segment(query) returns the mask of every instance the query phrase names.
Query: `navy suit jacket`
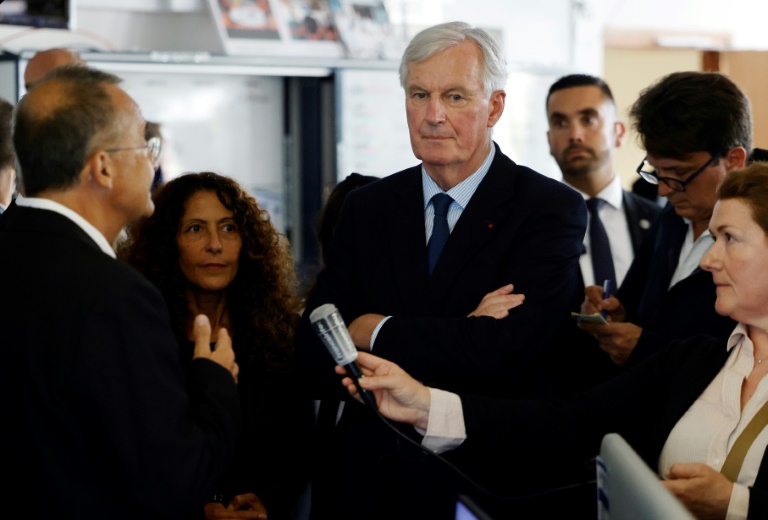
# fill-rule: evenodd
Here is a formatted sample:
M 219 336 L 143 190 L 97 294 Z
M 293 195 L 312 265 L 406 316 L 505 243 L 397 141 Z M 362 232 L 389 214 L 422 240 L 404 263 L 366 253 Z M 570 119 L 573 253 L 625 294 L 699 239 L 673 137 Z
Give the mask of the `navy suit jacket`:
M 558 323 L 567 318 L 571 296 L 578 282 L 578 259 L 586 226 L 586 209 L 582 197 L 570 188 L 513 162 L 497 148 L 493 163 L 451 233 L 433 273 L 428 277 L 421 166 L 416 166 L 356 190 L 347 198 L 329 250 L 328 264 L 309 299 L 297 337 L 297 352 L 316 397 L 342 395 L 338 377 L 332 372 L 333 361 L 310 328 L 307 315 L 322 303 L 335 303 L 347 323 L 367 312 L 393 317 L 381 328 L 372 351 L 397 363 L 423 382 L 444 388 L 502 395 L 541 395 L 552 388 L 539 367 L 550 354 L 548 342 Z M 419 517 L 418 506 L 433 507 L 429 488 L 440 489 L 442 482 L 433 472 L 427 479 L 423 468 L 414 468 L 417 457 L 399 454 L 395 436 L 367 411 L 353 402 L 347 404 L 339 426 L 339 452 L 359 461 L 378 461 L 375 480 L 360 480 L 354 471 L 344 471 L 350 496 L 349 517 L 372 504 L 384 504 L 376 517 Z M 526 302 L 500 321 L 489 317 L 467 318 L 486 294 L 508 283 L 515 283 L 515 292 L 525 294 Z
M 505 467 L 509 465 L 527 467 L 525 478 L 530 481 L 542 476 L 535 473 L 565 473 L 597 454 L 602 437 L 607 433 L 618 432 L 629 442 L 650 467 L 656 470 L 660 453 L 672 429 L 723 367 L 728 357 L 726 337 L 699 336 L 671 344 L 621 375 L 588 392 L 564 401 L 517 401 L 461 396 L 468 438 L 450 457 L 463 468 L 465 464 Z M 768 451 L 766 451 L 750 495 L 749 518 L 765 518 L 768 513 Z M 499 483 L 485 480 L 485 484 L 502 493 L 515 493 L 515 488 L 498 489 Z M 574 510 L 571 517 L 580 517 Z
M 623 201 L 628 228 L 632 245 L 633 251 L 636 255 L 641 244 L 649 232 L 653 223 L 661 212 L 662 208 L 657 204 L 649 200 L 634 193 L 625 190 L 623 193 Z
M 374 345 L 374 352 L 399 364 L 420 380 L 450 388 L 512 393 L 526 390 L 520 383 L 546 350 L 540 346 L 551 336 L 552 323 L 567 315 L 570 297 L 577 284 L 578 261 L 586 224 L 586 210 L 582 199 L 571 188 L 514 163 L 497 149 L 493 163 L 453 230 L 432 275 L 428 278 L 421 167 L 414 167 L 353 191 L 346 200 L 329 252 L 328 264 L 308 301 L 298 337 L 299 354 L 318 387 L 338 393 L 338 379 L 334 376 L 332 360 L 309 326 L 308 314 L 322 303 L 335 303 L 347 323 L 368 312 L 392 317 L 382 328 Z M 515 292 L 525 294 L 526 301 L 501 320 L 485 317 L 467 318 L 486 294 L 508 283 L 515 283 Z
M 617 294 L 619 300 L 627 311 L 626 321 L 642 327 L 643 331 L 636 347 L 628 360 L 628 364 L 634 364 L 674 340 L 687 338 L 699 334 L 718 336 L 728 333 L 734 328 L 735 322 L 729 318 L 718 315 L 715 311 L 716 291 L 711 274 L 698 268 L 691 275 L 669 288 L 669 284 L 675 271 L 688 226 L 670 204 L 662 212 L 641 248 Z
M 230 372 L 208 360 L 192 361 L 186 382 L 165 304 L 159 292 L 135 270 L 103 253 L 89 236 L 70 219 L 51 211 L 11 205 L 0 220 L 0 271 L 10 274 L 3 283 L 6 296 L 0 300 L 0 328 L 3 332 L 0 377 L 0 412 L 7 422 L 0 430 L 4 472 L 10 477 L 0 492 L 6 511 L 18 509 L 16 516 L 36 518 L 123 519 L 188 518 L 201 511 L 202 503 L 210 497 L 212 482 L 226 465 L 239 425 L 239 400 Z

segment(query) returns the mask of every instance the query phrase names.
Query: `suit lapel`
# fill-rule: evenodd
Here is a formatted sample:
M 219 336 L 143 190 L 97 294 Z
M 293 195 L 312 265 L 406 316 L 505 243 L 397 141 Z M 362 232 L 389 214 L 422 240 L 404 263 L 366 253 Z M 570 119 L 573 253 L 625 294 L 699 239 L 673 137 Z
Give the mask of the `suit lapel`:
M 658 311 L 661 302 L 667 291 L 678 262 L 680 253 L 687 229 L 685 221 L 674 212 L 674 208 L 670 207 L 664 209 L 659 218 L 659 228 L 654 245 L 654 260 L 650 269 L 648 278 L 649 282 L 638 307 L 638 322 L 649 323 Z
M 393 190 L 391 197 L 393 207 L 391 224 L 388 228 L 389 253 L 396 277 L 404 308 L 412 312 L 423 309 L 423 299 L 414 295 L 422 296 L 427 284 L 427 260 L 424 215 L 423 192 L 421 182 L 421 166 L 413 168 Z
M 622 196 L 627 223 L 632 246 L 633 250 L 633 254 L 636 254 L 641 240 L 641 234 L 638 219 L 639 221 L 638 209 L 633 199 L 628 195 L 626 191 L 622 191 Z

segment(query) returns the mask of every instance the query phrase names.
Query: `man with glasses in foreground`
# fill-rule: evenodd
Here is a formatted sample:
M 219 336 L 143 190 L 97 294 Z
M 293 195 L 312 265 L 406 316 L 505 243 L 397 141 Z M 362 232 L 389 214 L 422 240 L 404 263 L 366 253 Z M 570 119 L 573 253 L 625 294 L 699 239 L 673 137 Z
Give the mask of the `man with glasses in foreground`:
M 580 327 L 597 338 L 600 346 L 617 365 L 634 364 L 673 340 L 700 334 L 720 335 L 729 333 L 735 325 L 733 321 L 716 313 L 714 309 L 716 294 L 710 275 L 698 267 L 699 261 L 714 243 L 708 225 L 716 200 L 716 188 L 725 175 L 744 166 L 752 143 L 752 126 L 750 102 L 742 91 L 726 77 L 718 73 L 678 72 L 667 76 L 642 92 L 629 114 L 648 154 L 636 170 L 645 180 L 658 185 L 659 195 L 667 198 L 669 202 L 642 245 L 616 295 L 603 300 L 603 289 L 597 286 L 586 287 L 582 313 L 590 314 L 606 310 L 609 317 L 609 324 L 579 323 Z
M 145 122 L 135 101 L 117 86 L 118 77 L 84 67 L 61 67 L 52 72 L 22 98 L 16 109 L 13 139 L 25 197 L 13 203 L 0 219 L 0 270 L 13 275 L 3 282 L 9 298 L 0 299 L 3 362 L 0 371 L 0 411 L 7 422 L 0 431 L 4 470 L 12 477 L 0 493 L 6 517 L 105 519 L 192 518 L 211 493 L 213 484 L 229 461 L 230 449 L 237 435 L 240 410 L 235 380 L 238 370 L 227 331 L 220 330 L 214 351 L 210 345 L 210 325 L 203 315 L 194 322 L 195 358 L 184 378 L 165 300 L 150 282 L 116 258 L 110 245 L 124 225 L 155 210 L 149 191 L 159 151 L 157 143 L 145 141 Z

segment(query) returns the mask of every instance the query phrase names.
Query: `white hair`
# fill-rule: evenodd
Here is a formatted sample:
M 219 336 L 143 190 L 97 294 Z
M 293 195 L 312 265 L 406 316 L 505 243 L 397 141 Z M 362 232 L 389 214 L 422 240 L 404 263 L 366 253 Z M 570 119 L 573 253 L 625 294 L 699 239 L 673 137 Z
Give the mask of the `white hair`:
M 401 86 L 405 88 L 410 64 L 424 61 L 436 54 L 467 40 L 474 42 L 479 48 L 482 54 L 481 81 L 483 85 L 485 95 L 489 96 L 494 91 L 504 89 L 507 77 L 506 62 L 501 48 L 497 41 L 486 31 L 479 28 L 475 28 L 464 22 L 451 22 L 433 26 L 421 31 L 411 40 L 402 57 L 399 72 Z

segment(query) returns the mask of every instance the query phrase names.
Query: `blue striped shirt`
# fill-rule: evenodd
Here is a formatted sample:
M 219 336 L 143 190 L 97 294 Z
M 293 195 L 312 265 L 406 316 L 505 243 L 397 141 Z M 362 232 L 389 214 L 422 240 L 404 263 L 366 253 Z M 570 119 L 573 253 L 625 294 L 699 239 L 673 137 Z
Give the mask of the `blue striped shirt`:
M 480 183 L 488 172 L 495 155 L 495 145 L 492 144 L 489 153 L 479 168 L 467 178 L 446 192 L 442 190 L 428 174 L 422 164 L 422 184 L 424 199 L 424 212 L 426 236 L 427 243 L 433 231 L 434 208 L 431 202 L 432 197 L 439 193 L 447 193 L 453 200 L 449 208 L 447 218 L 450 232 L 452 232 L 456 223 L 471 199 Z

